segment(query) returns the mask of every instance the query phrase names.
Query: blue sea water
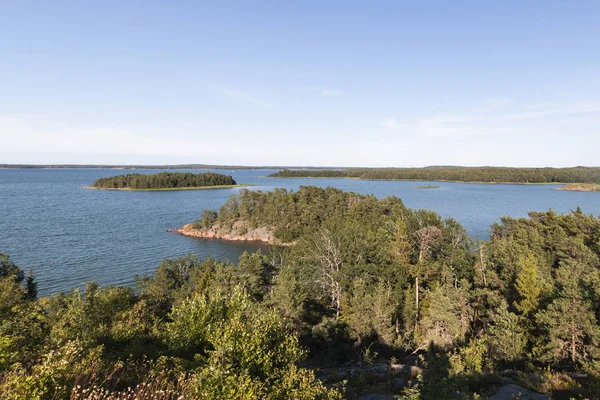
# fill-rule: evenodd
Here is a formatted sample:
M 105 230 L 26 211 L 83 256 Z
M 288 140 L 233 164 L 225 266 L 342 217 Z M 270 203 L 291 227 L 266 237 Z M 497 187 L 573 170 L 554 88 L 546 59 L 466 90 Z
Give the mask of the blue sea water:
M 0 252 L 8 253 L 15 262 L 27 270 L 32 269 L 37 277 L 40 296 L 81 286 L 84 282 L 93 280 L 103 285 L 115 284 L 124 285 L 133 283 L 133 275 L 152 274 L 162 259 L 193 253 L 202 258 L 209 255 L 218 259 L 235 261 L 243 251 L 264 248 L 261 244 L 190 238 L 167 232 L 197 219 L 203 209 L 217 209 L 239 188 L 191 191 L 139 192 L 89 190 L 81 187 L 90 184 L 97 178 L 121 174 L 125 171 L 110 169 L 0 169 Z M 600 212 L 600 193 L 567 192 L 554 190 L 559 185 L 495 185 L 439 182 L 440 189 L 415 189 L 419 185 L 428 185 L 432 182 L 400 181 L 372 181 L 341 179 L 298 179 L 266 178 L 270 170 L 213 171 L 230 174 L 240 183 L 256 184 L 250 190 L 271 190 L 275 188 L 297 189 L 301 185 L 333 186 L 344 190 L 383 197 L 393 195 L 400 197 L 408 207 L 434 210 L 443 216 L 456 218 L 473 237 L 487 239 L 490 225 L 504 216 L 523 217 L 530 211 L 545 211 L 551 208 L 561 212 L 568 212 L 579 207 L 586 213 L 598 216 Z M 156 173 L 156 170 L 144 170 L 139 173 Z

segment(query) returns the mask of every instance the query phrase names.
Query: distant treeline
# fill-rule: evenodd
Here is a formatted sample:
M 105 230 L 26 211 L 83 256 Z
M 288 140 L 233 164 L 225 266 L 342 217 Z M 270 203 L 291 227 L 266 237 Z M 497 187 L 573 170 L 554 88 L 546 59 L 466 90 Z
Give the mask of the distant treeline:
M 236 185 L 236 181 L 231 176 L 212 173 L 204 173 L 198 174 L 190 173 L 168 172 L 153 174 L 129 174 L 97 179 L 92 185 L 94 188 L 115 189 L 127 188 L 136 189 L 159 189 L 176 188 L 197 187 L 227 185 Z
M 600 167 L 541 168 L 477 167 L 427 167 L 423 168 L 384 168 L 362 169 L 347 169 L 299 170 L 285 169 L 268 176 L 285 178 L 294 177 L 353 178 L 366 179 L 401 180 L 446 181 L 509 183 L 600 183 Z

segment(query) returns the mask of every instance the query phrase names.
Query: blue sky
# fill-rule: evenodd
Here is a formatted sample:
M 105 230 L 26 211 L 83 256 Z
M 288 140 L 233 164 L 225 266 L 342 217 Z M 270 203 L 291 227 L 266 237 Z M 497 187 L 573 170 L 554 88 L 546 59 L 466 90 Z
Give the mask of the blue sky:
M 478 165 L 545 166 L 600 165 L 600 1 L 421 1 L 417 2 L 341 1 L 262 2 L 248 1 L 48 1 L 0 0 L 0 163 L 192 163 L 262 165 L 373 166 Z

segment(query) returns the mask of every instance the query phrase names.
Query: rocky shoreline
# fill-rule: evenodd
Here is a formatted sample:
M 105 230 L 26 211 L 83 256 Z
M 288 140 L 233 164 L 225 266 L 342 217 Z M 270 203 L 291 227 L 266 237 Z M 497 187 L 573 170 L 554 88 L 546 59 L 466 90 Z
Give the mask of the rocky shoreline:
M 600 192 L 600 185 L 596 184 L 570 184 L 557 188 L 557 190 L 566 191 L 588 192 Z
M 196 228 L 193 223 L 187 224 L 182 227 L 175 229 L 169 229 L 168 231 L 180 234 L 184 236 L 199 238 L 215 239 L 219 239 L 231 241 L 253 241 L 273 245 L 286 245 L 275 238 L 272 230 L 266 227 L 254 228 L 248 228 L 247 224 L 242 221 L 237 221 L 230 229 L 216 225 L 209 228 Z

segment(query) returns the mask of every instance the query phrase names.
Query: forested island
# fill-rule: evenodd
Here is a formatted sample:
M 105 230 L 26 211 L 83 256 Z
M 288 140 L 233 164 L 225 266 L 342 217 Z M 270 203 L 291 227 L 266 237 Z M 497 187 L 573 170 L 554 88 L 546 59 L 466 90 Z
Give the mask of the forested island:
M 163 172 L 155 174 L 130 174 L 101 178 L 95 181 L 90 187 L 96 189 L 125 190 L 184 190 L 210 188 L 229 188 L 237 186 L 249 186 L 247 185 L 239 185 L 231 176 L 207 172 L 198 174 L 186 172 Z
M 380 180 L 409 180 L 470 182 L 485 183 L 600 183 L 600 167 L 543 168 L 478 167 L 467 167 L 441 166 L 439 167 L 411 168 L 389 168 L 325 169 L 320 170 L 306 169 L 285 169 L 269 175 L 269 177 L 292 178 L 322 177 L 327 178 L 350 178 Z
M 87 284 L 84 289 L 36 299 L 36 282 L 5 255 L 0 256 L 0 392 L 3 399 L 326 399 L 484 399 L 501 392 L 497 398 L 524 398 L 532 391 L 558 398 L 600 398 L 600 219 L 577 210 L 565 215 L 552 212 L 531 212 L 528 218 L 503 218 L 491 227 L 489 241 L 473 241 L 455 219 L 443 219 L 433 211 L 408 209 L 397 197 L 384 198 L 310 186 L 293 191 L 278 189 L 271 192 L 240 190 L 217 211 L 204 211 L 194 230 L 227 229 L 237 234 L 263 228 L 287 246 L 270 246 L 268 252 L 244 253 L 236 264 L 188 256 L 164 261 L 153 276 L 136 277 L 136 288 Z

